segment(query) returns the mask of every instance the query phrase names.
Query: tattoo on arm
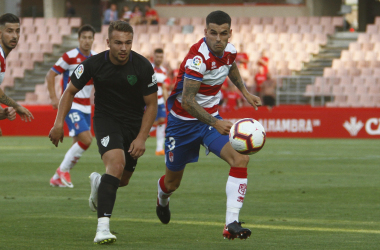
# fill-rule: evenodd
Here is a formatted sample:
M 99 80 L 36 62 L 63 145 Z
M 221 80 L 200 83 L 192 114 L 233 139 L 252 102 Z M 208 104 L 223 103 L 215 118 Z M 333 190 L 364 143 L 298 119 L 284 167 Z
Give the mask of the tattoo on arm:
M 193 80 L 192 80 L 185 78 L 184 83 L 184 89 L 182 97 L 182 107 L 191 115 L 196 118 L 200 121 L 208 125 L 213 125 L 216 123 L 217 119 L 211 115 L 202 107 L 197 103 L 195 99 L 195 95 L 198 93 L 200 86 L 200 82 Z
M 18 104 L 12 99 L 6 95 L 5 94 L 3 91 L 0 91 L 0 103 L 4 104 L 11 107 L 15 108 L 19 106 L 19 104 Z
M 238 69 L 236 63 L 234 62 L 229 72 L 229 75 L 228 75 L 233 84 L 243 93 L 243 92 L 245 89 L 245 87 L 242 79 Z

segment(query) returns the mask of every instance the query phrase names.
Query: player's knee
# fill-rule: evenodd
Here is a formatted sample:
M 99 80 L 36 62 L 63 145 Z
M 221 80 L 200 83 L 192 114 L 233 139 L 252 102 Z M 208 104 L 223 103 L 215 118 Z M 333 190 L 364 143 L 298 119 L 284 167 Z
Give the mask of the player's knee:
M 122 177 L 124 169 L 125 163 L 120 161 L 121 162 L 117 161 L 118 162 L 114 162 L 107 164 L 106 171 L 107 173 L 112 175 L 118 178 L 118 179 L 122 179 Z
M 180 185 L 180 182 L 176 181 L 171 181 L 173 182 L 167 181 L 169 182 L 165 182 L 165 186 L 168 192 L 170 192 L 170 193 L 175 191 L 176 190 L 177 190 Z
M 128 185 L 129 183 L 129 177 L 128 179 L 124 179 L 122 178 L 120 182 L 119 187 L 123 187 Z
M 88 147 L 91 145 L 92 141 L 92 137 L 87 137 L 80 140 L 80 141 Z
M 247 167 L 248 164 L 250 159 L 249 156 L 245 155 L 240 155 L 233 160 L 233 164 L 230 166 L 235 167 Z

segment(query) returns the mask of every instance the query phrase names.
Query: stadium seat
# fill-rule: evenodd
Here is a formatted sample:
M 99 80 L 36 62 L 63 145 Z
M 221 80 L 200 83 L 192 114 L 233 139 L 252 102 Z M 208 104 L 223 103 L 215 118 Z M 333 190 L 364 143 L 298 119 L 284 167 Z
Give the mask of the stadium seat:
M 82 19 L 79 17 L 71 17 L 69 21 L 69 23 L 70 27 L 74 28 L 78 28 L 80 27 L 82 23 Z
M 71 33 L 71 27 L 69 26 L 59 26 L 59 30 L 60 34 L 64 36 L 66 35 L 70 35 Z
M 20 23 L 21 21 L 21 26 L 33 26 L 34 24 L 34 19 L 30 17 L 23 17 L 25 18 L 21 18 Z
M 302 24 L 304 25 L 300 25 L 300 27 L 299 32 L 302 33 L 310 33 L 311 31 L 311 26 L 307 24 Z
M 343 27 L 344 22 L 344 18 L 341 16 L 337 17 L 339 16 L 336 16 L 332 18 L 332 23 L 334 26 Z
M 264 33 L 274 33 L 276 32 L 276 28 L 275 25 L 269 24 L 268 25 L 264 25 Z
M 186 17 L 183 17 L 179 18 L 179 25 L 182 26 L 187 25 L 191 25 L 191 18 Z
M 191 20 L 191 25 L 195 26 L 196 25 L 204 25 L 204 18 L 200 17 L 192 17 Z
M 285 18 L 283 17 L 273 17 L 273 25 L 281 25 L 285 23 Z
M 58 26 L 69 26 L 69 18 L 65 17 L 61 17 L 59 18 L 58 19 L 58 23 L 57 21 Z
M 291 34 L 291 37 L 290 42 L 293 43 L 297 43 L 302 41 L 302 37 L 303 35 L 299 33 L 295 33 Z
M 259 17 L 250 17 L 249 21 L 249 25 L 252 25 L 250 26 L 254 25 L 261 24 L 261 18 Z
M 319 25 L 320 23 L 320 17 L 314 16 L 312 16 L 308 18 L 308 24 L 311 25 Z
M 323 26 L 328 25 L 332 23 L 332 18 L 328 16 L 324 16 L 320 18 L 320 23 L 318 24 L 325 25 Z
M 30 44 L 35 43 L 37 43 L 38 36 L 36 35 L 38 34 L 28 34 L 26 40 L 26 42 Z
M 364 43 L 369 41 L 370 39 L 370 34 L 364 33 L 362 33 L 358 35 L 358 39 L 357 42 L 360 43 Z
M 159 32 L 159 28 L 158 25 L 148 25 L 147 29 L 147 33 L 151 34 L 153 33 L 157 33 Z
M 322 25 L 312 25 L 311 28 L 311 33 L 316 34 L 320 34 L 324 32 L 324 29 Z
M 37 101 L 38 95 L 34 93 L 29 93 L 29 92 L 25 94 L 25 103 L 30 104 L 35 104 Z
M 299 31 L 299 26 L 297 25 L 289 25 L 287 31 L 287 33 L 293 33 L 291 34 L 295 33 L 298 33 Z
M 24 78 L 24 69 L 22 68 L 13 68 L 12 71 L 12 77 L 17 78 Z
M 35 18 L 34 21 L 34 26 L 45 26 L 45 18 L 42 18 L 38 17 L 40 18 Z M 51 23 L 54 25 L 55 25 L 55 23 Z M 47 25 L 47 22 L 46 23 Z
M 240 25 L 245 25 L 243 24 L 248 25 L 250 22 L 250 18 L 248 17 L 238 17 L 238 21 L 237 24 Z
M 262 17 L 261 20 L 261 24 L 265 25 L 270 24 L 272 24 L 273 20 L 273 18 L 271 17 Z
M 380 34 L 371 34 L 370 39 L 370 41 L 368 42 L 375 43 L 380 43 Z
M 289 26 L 290 25 L 296 25 L 297 19 L 296 17 L 285 17 L 285 24 Z
M 255 34 L 259 33 L 263 33 L 264 29 L 263 25 L 253 25 L 252 33 Z
M 308 24 L 308 17 L 304 16 L 300 16 L 302 17 L 297 17 L 296 22 L 297 25 L 304 25 Z
M 233 30 L 233 35 L 237 34 L 241 33 L 239 34 L 246 33 L 252 33 L 253 31 L 253 29 L 251 25 L 244 24 L 240 26 L 240 30 L 239 33 L 234 33 L 234 32 Z
M 369 34 L 376 34 L 378 32 L 378 28 L 377 25 L 369 24 L 368 24 L 366 29 L 366 33 Z

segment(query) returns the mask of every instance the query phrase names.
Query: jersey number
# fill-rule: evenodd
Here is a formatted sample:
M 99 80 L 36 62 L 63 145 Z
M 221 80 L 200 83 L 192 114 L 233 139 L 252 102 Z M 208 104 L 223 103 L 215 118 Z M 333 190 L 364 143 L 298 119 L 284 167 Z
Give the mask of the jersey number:
M 174 150 L 175 146 L 175 139 L 173 137 L 169 137 L 169 139 L 170 145 L 168 147 L 170 151 Z
M 80 117 L 78 113 L 79 112 L 74 112 L 70 114 L 69 115 L 70 120 L 71 118 L 72 123 L 80 121 Z

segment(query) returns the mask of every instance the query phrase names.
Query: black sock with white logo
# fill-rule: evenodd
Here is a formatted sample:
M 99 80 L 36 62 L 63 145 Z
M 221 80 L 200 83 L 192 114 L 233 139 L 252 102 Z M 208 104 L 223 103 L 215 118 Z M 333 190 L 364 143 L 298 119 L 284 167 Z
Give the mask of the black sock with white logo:
M 115 203 L 116 197 L 116 193 L 119 186 L 120 180 L 117 178 L 108 174 L 104 174 L 101 178 L 101 183 L 99 184 L 98 191 L 98 206 L 97 210 L 98 214 L 98 218 L 103 217 L 111 217 L 112 211 Z

